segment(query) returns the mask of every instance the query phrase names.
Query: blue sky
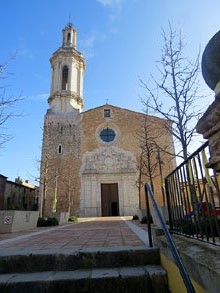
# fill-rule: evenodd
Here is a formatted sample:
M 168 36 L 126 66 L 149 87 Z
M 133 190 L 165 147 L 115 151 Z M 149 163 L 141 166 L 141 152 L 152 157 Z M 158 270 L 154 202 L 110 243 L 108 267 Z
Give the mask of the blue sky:
M 0 64 L 4 62 L 17 51 L 16 58 L 9 63 L 7 70 L 10 74 L 9 78 L 0 81 L 1 85 L 7 85 L 6 95 L 21 96 L 25 98 L 12 109 L 17 113 L 22 113 L 22 117 L 14 117 L 3 127 L 14 137 L 0 151 L 0 173 L 12 180 L 17 176 L 33 181 L 33 177 L 39 177 L 39 171 L 37 162 L 40 158 L 44 115 L 46 111 L 50 87 L 50 66 L 49 59 L 54 51 L 62 44 L 62 30 L 69 21 L 69 16 L 78 33 L 78 50 L 82 52 L 86 60 L 87 65 L 84 83 L 84 98 L 85 110 L 105 104 L 107 99 L 109 104 L 142 112 L 142 106 L 138 97 L 144 93 L 140 86 L 139 78 L 148 80 L 150 73 L 156 74 L 156 62 L 160 57 L 162 45 L 161 28 L 166 28 L 169 21 L 182 31 L 183 37 L 187 45 L 185 54 L 193 58 L 197 55 L 199 48 L 203 51 L 208 41 L 220 28 L 219 14 L 220 8 L 220 2 L 216 0 L 193 0 L 178 1 L 174 0 L 157 0 L 153 1 L 141 0 L 34 0 L 8 0 L 1 3 L 0 33 L 1 37 L 0 56 Z M 207 93 L 211 93 L 207 87 L 201 78 L 201 90 Z M 213 99 L 212 94 L 210 98 L 210 103 Z

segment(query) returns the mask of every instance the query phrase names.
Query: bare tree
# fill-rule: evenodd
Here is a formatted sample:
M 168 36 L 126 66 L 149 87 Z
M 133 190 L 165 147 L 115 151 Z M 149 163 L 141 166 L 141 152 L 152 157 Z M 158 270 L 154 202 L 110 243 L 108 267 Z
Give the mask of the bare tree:
M 181 32 L 178 33 L 169 23 L 168 34 L 162 29 L 163 45 L 161 56 L 157 66 L 159 78 L 155 78 L 152 74 L 148 82 L 140 80 L 142 85 L 146 90 L 146 98 L 141 98 L 144 105 L 148 104 L 149 107 L 155 114 L 172 122 L 172 124 L 168 122 L 166 127 L 173 136 L 180 150 L 176 155 L 184 159 L 187 159 L 189 150 L 188 147 L 195 133 L 195 128 L 200 112 L 196 107 L 196 102 L 198 99 L 198 89 L 199 85 L 198 80 L 200 53 L 194 61 L 189 60 L 189 58 L 183 56 L 185 46 L 181 36 Z
M 137 134 L 137 138 L 139 142 L 139 146 L 141 150 L 140 155 L 138 162 L 139 176 L 137 183 L 137 185 L 139 189 L 139 199 L 141 199 L 141 189 L 143 184 L 146 180 L 147 178 L 150 182 L 150 186 L 151 184 L 152 191 L 154 191 L 154 185 L 153 180 L 157 175 L 158 177 L 158 171 L 157 148 L 157 135 L 155 136 L 152 131 L 154 126 L 147 115 L 143 119 L 142 125 L 143 125 L 139 132 Z
M 38 182 L 40 186 L 40 195 L 38 205 L 38 209 L 40 213 L 40 217 L 45 216 L 45 204 L 47 196 L 47 192 L 49 183 L 53 180 L 56 180 L 56 178 L 55 178 L 49 174 L 50 167 L 48 161 L 49 161 L 48 158 L 46 158 L 42 161 L 43 160 L 37 160 L 37 168 L 39 174 L 40 170 L 41 170 L 42 174 L 40 177 L 38 177 L 31 175 L 32 178 L 35 178 L 34 181 Z
M 20 116 L 20 114 L 15 114 L 13 111 L 13 105 L 21 99 L 20 95 L 19 97 L 8 96 L 6 91 L 8 86 L 4 84 L 4 81 L 11 75 L 6 70 L 11 60 L 15 58 L 16 55 L 9 57 L 9 60 L 4 63 L 0 64 L 0 147 L 2 147 L 7 141 L 11 139 L 11 136 L 5 132 L 5 130 L 4 126 L 8 120 L 14 116 Z

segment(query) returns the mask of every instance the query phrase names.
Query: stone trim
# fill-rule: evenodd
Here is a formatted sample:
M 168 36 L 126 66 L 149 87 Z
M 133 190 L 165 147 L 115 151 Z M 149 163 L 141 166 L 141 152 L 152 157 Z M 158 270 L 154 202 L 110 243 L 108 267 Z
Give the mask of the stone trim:
M 95 134 L 97 141 L 102 145 L 106 146 L 115 145 L 118 141 L 120 138 L 121 134 L 119 129 L 118 126 L 113 123 L 109 122 L 107 122 L 100 124 L 97 128 Z M 106 129 L 104 128 L 109 128 L 113 129 L 116 135 L 113 141 L 109 142 L 105 142 L 100 138 L 100 134 L 103 129 Z M 108 119 L 110 119 L 109 117 Z

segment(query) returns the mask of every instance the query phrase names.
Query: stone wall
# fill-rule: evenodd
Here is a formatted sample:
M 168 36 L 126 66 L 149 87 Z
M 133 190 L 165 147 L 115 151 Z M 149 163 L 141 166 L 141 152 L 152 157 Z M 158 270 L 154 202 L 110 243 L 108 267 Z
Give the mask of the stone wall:
M 196 290 L 196 292 L 201 293 L 205 292 L 214 293 L 218 292 L 219 290 L 220 269 L 219 265 L 220 247 L 216 246 L 203 242 L 178 235 L 171 235 L 176 245 L 181 258 L 186 269 L 191 279 Z M 177 292 L 175 288 L 178 288 L 178 292 L 186 292 L 186 290 L 182 279 L 174 260 L 169 246 L 161 228 L 158 228 L 158 226 L 153 226 L 153 239 L 154 245 L 159 247 L 161 255 L 161 263 L 168 273 L 169 287 L 171 292 Z
M 139 199 L 137 184 L 139 173 L 138 166 L 140 158 L 140 152 L 141 152 L 139 135 L 143 132 L 144 120 L 147 117 L 147 120 L 151 128 L 150 131 L 151 136 L 154 137 L 158 144 L 163 148 L 167 148 L 170 152 L 174 151 L 173 141 L 171 136 L 165 127 L 167 121 L 153 116 L 148 116 L 144 114 L 125 109 L 120 108 L 109 105 L 106 105 L 90 110 L 82 114 L 83 115 L 82 126 L 83 131 L 82 134 L 82 154 L 89 153 L 96 149 L 99 150 L 112 146 L 117 147 L 118 149 L 130 152 L 135 158 L 136 169 L 134 177 L 134 197 Z M 107 127 L 112 128 L 116 133 L 116 138 L 113 143 L 106 144 L 101 141 L 99 137 L 100 131 Z M 175 162 L 172 160 L 170 155 L 166 153 L 161 154 L 161 160 L 163 163 L 162 167 L 163 171 L 163 177 L 170 173 L 175 166 Z M 161 186 L 161 180 L 159 174 L 159 168 L 156 169 L 154 181 L 155 193 L 158 204 L 163 205 Z M 141 192 L 141 204 L 142 208 L 145 208 L 145 199 L 144 188 L 142 185 Z M 110 109 L 110 117 L 104 118 L 104 112 L 105 109 Z M 150 180 L 144 175 L 142 179 L 144 183 Z M 154 163 L 158 154 L 154 153 Z M 123 172 L 118 171 L 118 174 L 123 176 Z M 115 170 L 119 168 L 115 163 Z M 117 173 L 113 170 L 112 173 Z M 107 171 L 106 173 L 111 173 Z
M 46 215 L 50 212 L 65 212 L 69 211 L 72 214 L 84 216 L 101 216 L 101 183 L 108 184 L 114 183 L 118 184 L 119 205 L 120 215 L 131 215 L 136 214 L 139 206 L 139 200 L 145 208 L 144 189 L 142 185 L 140 198 L 137 184 L 139 176 L 139 171 L 138 167 L 141 149 L 138 135 L 142 130 L 143 122 L 147 115 L 109 105 L 105 105 L 88 111 L 81 114 L 77 111 L 71 114 L 54 114 L 49 111 L 45 118 L 43 145 L 41 167 L 41 184 L 42 206 L 43 213 Z M 168 145 L 171 150 L 173 146 L 171 137 L 168 133 L 164 126 L 165 120 L 150 116 L 146 117 L 151 125 L 151 132 L 162 148 Z M 163 152 L 161 159 L 165 164 L 163 164 L 163 177 L 173 169 L 173 163 L 170 156 Z M 159 204 L 162 205 L 161 183 L 159 173 L 158 167 L 154 178 L 155 192 Z M 113 129 L 116 135 L 114 140 L 110 142 L 104 142 L 100 137 L 100 132 L 105 128 Z M 104 110 L 110 110 L 110 117 L 104 117 Z M 142 180 L 145 184 L 149 179 L 145 176 Z M 157 160 L 157 151 L 153 156 L 154 161 Z
M 7 177 L 6 177 L 2 175 L 0 175 L 0 208 L 1 210 L 4 209 L 5 196 L 5 192 Z
M 62 225 L 68 223 L 69 217 L 69 212 L 56 212 L 48 214 L 48 217 L 55 218 L 57 219 L 59 225 Z
M 80 115 L 76 113 L 76 115 L 66 115 L 50 114 L 46 115 L 45 120 L 44 134 L 42 150 L 41 169 L 41 209 L 44 216 L 51 212 L 72 212 L 75 214 L 79 214 L 80 188 L 79 173 L 81 162 L 80 158 L 81 154 L 81 136 Z
M 38 187 L 32 185 L 24 182 L 15 180 L 17 182 L 10 181 L 6 179 L 8 178 L 1 175 L 0 176 L 0 210 L 25 210 L 34 211 L 38 210 L 39 191 Z
M 39 211 L 16 211 L 9 210 L 5 211 L 0 211 L 0 233 L 8 233 L 22 231 L 31 229 L 36 228 L 39 215 Z

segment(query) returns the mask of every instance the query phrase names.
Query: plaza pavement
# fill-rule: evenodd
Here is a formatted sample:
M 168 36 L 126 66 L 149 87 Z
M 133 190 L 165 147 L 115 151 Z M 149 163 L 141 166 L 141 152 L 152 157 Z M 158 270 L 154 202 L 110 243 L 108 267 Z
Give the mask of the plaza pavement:
M 46 252 L 50 251 L 55 253 L 59 253 L 67 251 L 78 251 L 91 249 L 100 250 L 108 248 L 112 248 L 114 250 L 130 248 L 148 246 L 148 238 L 146 225 L 142 225 L 135 221 L 131 221 L 131 217 L 100 217 L 98 218 L 80 218 L 78 222 L 71 222 L 61 226 L 49 227 L 44 227 L 38 228 L 28 231 L 6 234 L 0 234 L 0 255 L 12 255 L 20 252 L 23 254 L 33 252 Z

